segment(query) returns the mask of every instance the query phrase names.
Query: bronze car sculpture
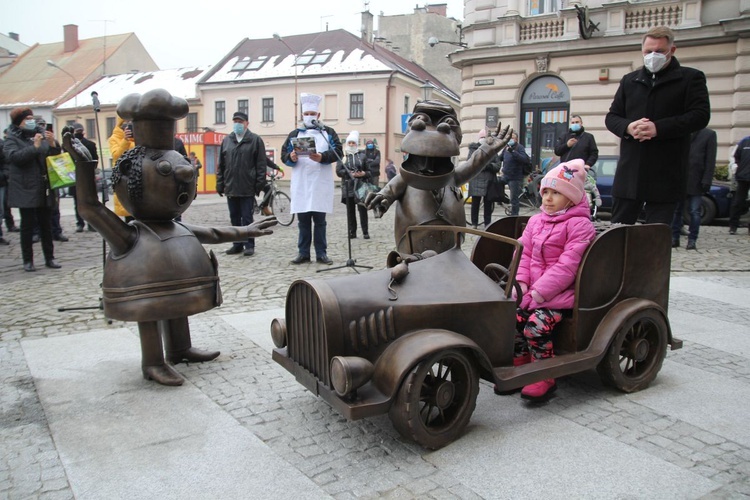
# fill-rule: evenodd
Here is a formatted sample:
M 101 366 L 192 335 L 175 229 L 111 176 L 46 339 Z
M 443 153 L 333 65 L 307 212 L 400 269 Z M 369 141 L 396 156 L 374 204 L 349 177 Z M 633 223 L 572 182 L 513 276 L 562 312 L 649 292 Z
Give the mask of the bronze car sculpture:
M 392 267 L 362 275 L 294 281 L 287 294 L 285 318 L 272 321 L 271 332 L 276 347 L 271 356 L 314 394 L 320 396 L 350 421 L 387 412 L 395 428 L 406 438 L 436 450 L 461 436 L 475 408 L 480 378 L 495 384 L 500 391 L 512 390 L 540 380 L 596 369 L 605 383 L 627 393 L 646 388 L 660 370 L 668 345 L 677 350 L 683 343 L 672 335 L 667 316 L 671 248 L 669 228 L 665 225 L 616 226 L 601 233 L 588 248 L 577 273 L 575 307 L 554 333 L 555 357 L 515 368 L 512 363 L 516 304 L 512 291 L 520 257 L 518 238 L 528 217 L 508 217 L 494 222 L 486 231 L 450 226 L 430 227 L 454 234 L 454 249 L 430 256 L 391 253 L 387 262 Z M 459 246 L 465 234 L 478 235 L 470 259 Z M 425 228 L 414 226 L 407 231 L 407 240 L 414 241 Z M 472 283 L 462 288 L 456 283 Z

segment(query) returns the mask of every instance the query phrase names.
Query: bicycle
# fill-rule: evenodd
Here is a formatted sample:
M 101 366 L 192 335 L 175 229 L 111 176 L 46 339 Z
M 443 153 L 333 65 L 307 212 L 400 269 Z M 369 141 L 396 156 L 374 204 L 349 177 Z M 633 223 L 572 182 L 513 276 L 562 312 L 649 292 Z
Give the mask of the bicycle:
M 254 213 L 259 216 L 262 210 L 261 206 L 270 208 L 271 214 L 265 213 L 262 215 L 274 215 L 281 226 L 288 226 L 293 223 L 295 216 L 291 211 L 291 199 L 289 195 L 277 187 L 276 180 L 284 177 L 283 170 L 274 171 L 266 174 L 269 181 L 269 188 L 259 203 L 255 202 Z
M 539 209 L 541 205 L 541 196 L 539 193 L 539 186 L 543 175 L 538 171 L 531 173 L 524 179 L 525 183 L 519 196 L 519 205 L 534 210 Z M 510 203 L 505 208 L 506 215 L 510 215 L 512 210 Z

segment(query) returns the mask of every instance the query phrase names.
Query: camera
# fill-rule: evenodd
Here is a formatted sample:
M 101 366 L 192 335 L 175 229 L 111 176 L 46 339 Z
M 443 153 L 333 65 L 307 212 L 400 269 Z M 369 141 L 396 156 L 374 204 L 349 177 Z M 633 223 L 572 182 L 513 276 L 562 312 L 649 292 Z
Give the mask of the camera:
M 430 37 L 428 40 L 428 45 L 431 47 L 433 47 L 439 43 L 439 42 L 438 38 L 434 37 Z

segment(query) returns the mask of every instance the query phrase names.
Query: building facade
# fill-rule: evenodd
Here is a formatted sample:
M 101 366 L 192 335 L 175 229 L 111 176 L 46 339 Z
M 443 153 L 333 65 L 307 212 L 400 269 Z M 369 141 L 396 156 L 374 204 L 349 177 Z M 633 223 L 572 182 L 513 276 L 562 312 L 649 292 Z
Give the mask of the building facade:
M 558 0 L 465 0 L 464 34 L 469 47 L 451 54 L 451 63 L 462 71 L 461 106 L 462 122 L 466 131 L 479 131 L 492 115 L 517 129 L 522 141 L 532 153 L 535 165 L 549 156 L 556 137 L 565 130 L 571 113 L 582 115 L 586 130 L 594 134 L 602 154 L 617 154 L 619 143 L 617 138 L 605 129 L 604 119 L 622 77 L 643 65 L 640 47 L 643 34 L 652 26 L 665 25 L 676 31 L 676 56 L 682 65 L 698 68 L 706 74 L 712 111 L 709 127 L 717 131 L 719 144 L 717 165 L 727 165 L 729 147 L 750 133 L 750 0 L 634 0 L 610 2 L 590 0 L 585 8 L 579 2 Z

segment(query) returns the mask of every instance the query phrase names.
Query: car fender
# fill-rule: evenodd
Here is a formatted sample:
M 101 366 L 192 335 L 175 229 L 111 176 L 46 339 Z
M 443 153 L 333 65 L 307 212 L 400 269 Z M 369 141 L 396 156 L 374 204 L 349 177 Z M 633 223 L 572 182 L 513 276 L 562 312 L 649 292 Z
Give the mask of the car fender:
M 647 309 L 654 309 L 662 316 L 667 326 L 668 334 L 668 343 L 673 344 L 673 338 L 671 328 L 666 311 L 656 303 L 647 299 L 635 298 L 630 298 L 621 301 L 610 309 L 599 324 L 594 335 L 590 349 L 597 353 L 600 360 L 606 353 L 607 349 L 626 320 L 636 312 Z
M 376 361 L 372 381 L 380 392 L 390 399 L 396 394 L 404 378 L 420 361 L 437 352 L 454 349 L 471 351 L 481 371 L 491 373 L 491 365 L 487 357 L 482 350 L 474 341 L 463 335 L 452 331 L 441 329 L 422 329 L 403 335 L 389 345 Z

